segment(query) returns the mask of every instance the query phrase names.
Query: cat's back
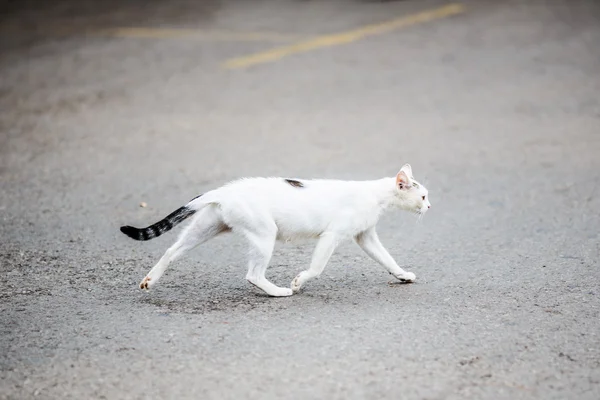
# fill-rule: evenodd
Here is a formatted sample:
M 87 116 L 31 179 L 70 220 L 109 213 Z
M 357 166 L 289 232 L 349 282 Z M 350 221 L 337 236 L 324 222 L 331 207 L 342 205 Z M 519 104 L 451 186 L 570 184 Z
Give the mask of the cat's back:
M 368 190 L 360 182 L 320 179 L 278 178 L 245 178 L 231 182 L 201 198 L 203 202 L 218 203 L 225 216 L 235 225 L 235 220 L 255 221 L 272 220 L 277 224 L 280 238 L 313 237 L 324 231 L 334 229 L 354 232 L 356 221 L 371 220 L 370 214 L 375 204 L 369 200 Z
M 306 205 L 312 203 L 321 203 L 326 199 L 343 198 L 358 190 L 356 182 L 327 179 L 315 179 L 272 177 L 254 177 L 240 179 L 230 182 L 217 190 L 222 200 L 230 202 L 259 203 L 265 205 L 278 205 L 282 203 L 290 205 L 296 202 Z

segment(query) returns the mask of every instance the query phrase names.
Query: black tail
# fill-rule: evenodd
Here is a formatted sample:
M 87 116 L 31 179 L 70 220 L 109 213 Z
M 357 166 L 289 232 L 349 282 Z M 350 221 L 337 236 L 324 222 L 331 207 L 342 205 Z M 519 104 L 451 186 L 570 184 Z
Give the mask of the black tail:
M 181 222 L 195 213 L 197 211 L 185 206 L 176 210 L 160 221 L 148 227 L 140 229 L 129 226 L 121 226 L 120 231 L 135 240 L 144 241 L 152 239 L 159 236 L 168 231 Z

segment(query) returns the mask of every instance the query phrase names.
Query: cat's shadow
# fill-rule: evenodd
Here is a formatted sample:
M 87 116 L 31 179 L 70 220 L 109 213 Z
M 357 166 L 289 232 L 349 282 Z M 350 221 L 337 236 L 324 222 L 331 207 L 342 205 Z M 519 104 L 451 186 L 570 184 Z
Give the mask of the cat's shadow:
M 153 306 L 164 312 L 186 314 L 206 314 L 214 312 L 248 312 L 254 310 L 266 309 L 270 312 L 284 311 L 310 304 L 319 306 L 334 303 L 339 306 L 344 304 L 349 305 L 356 304 L 357 300 L 366 297 L 373 299 L 380 295 L 387 288 L 416 285 L 415 283 L 390 280 L 383 282 L 378 279 L 371 280 L 361 275 L 362 280 L 312 281 L 310 287 L 301 289 L 299 293 L 286 297 L 272 297 L 249 284 L 245 285 L 241 282 L 235 286 L 228 286 L 224 287 L 216 282 L 206 281 L 192 287 L 188 285 L 173 282 L 154 288 L 150 291 L 141 295 L 139 302 Z
M 152 305 L 166 312 L 190 314 L 203 314 L 221 311 L 237 311 L 246 312 L 264 306 L 268 306 L 270 310 L 276 311 L 281 306 L 294 296 L 289 297 L 275 298 L 252 288 L 244 287 L 232 287 L 209 290 L 204 289 L 190 290 L 182 285 L 172 284 L 165 285 L 164 290 L 153 289 L 153 293 L 146 293 L 140 298 L 140 302 Z

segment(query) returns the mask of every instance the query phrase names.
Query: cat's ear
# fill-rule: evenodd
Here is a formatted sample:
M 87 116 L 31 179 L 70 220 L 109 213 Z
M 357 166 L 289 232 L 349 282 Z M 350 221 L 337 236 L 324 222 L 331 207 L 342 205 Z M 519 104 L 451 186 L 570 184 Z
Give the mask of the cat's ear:
M 412 170 L 410 164 L 406 163 L 401 169 L 400 171 L 405 173 L 408 177 L 413 177 Z
M 396 179 L 396 186 L 400 189 L 407 189 L 410 187 L 408 175 L 402 170 L 397 174 Z

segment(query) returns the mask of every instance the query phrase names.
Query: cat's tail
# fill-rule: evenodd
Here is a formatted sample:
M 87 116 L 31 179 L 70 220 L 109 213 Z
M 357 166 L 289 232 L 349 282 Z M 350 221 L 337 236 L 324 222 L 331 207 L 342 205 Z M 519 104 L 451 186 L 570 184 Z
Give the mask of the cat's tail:
M 179 208 L 163 219 L 145 228 L 137 228 L 130 226 L 121 226 L 120 231 L 134 240 L 143 241 L 149 240 L 159 236 L 167 232 L 180 223 L 197 212 L 200 209 L 205 205 L 193 201 L 200 197 L 201 195 L 193 199 L 184 206 Z

